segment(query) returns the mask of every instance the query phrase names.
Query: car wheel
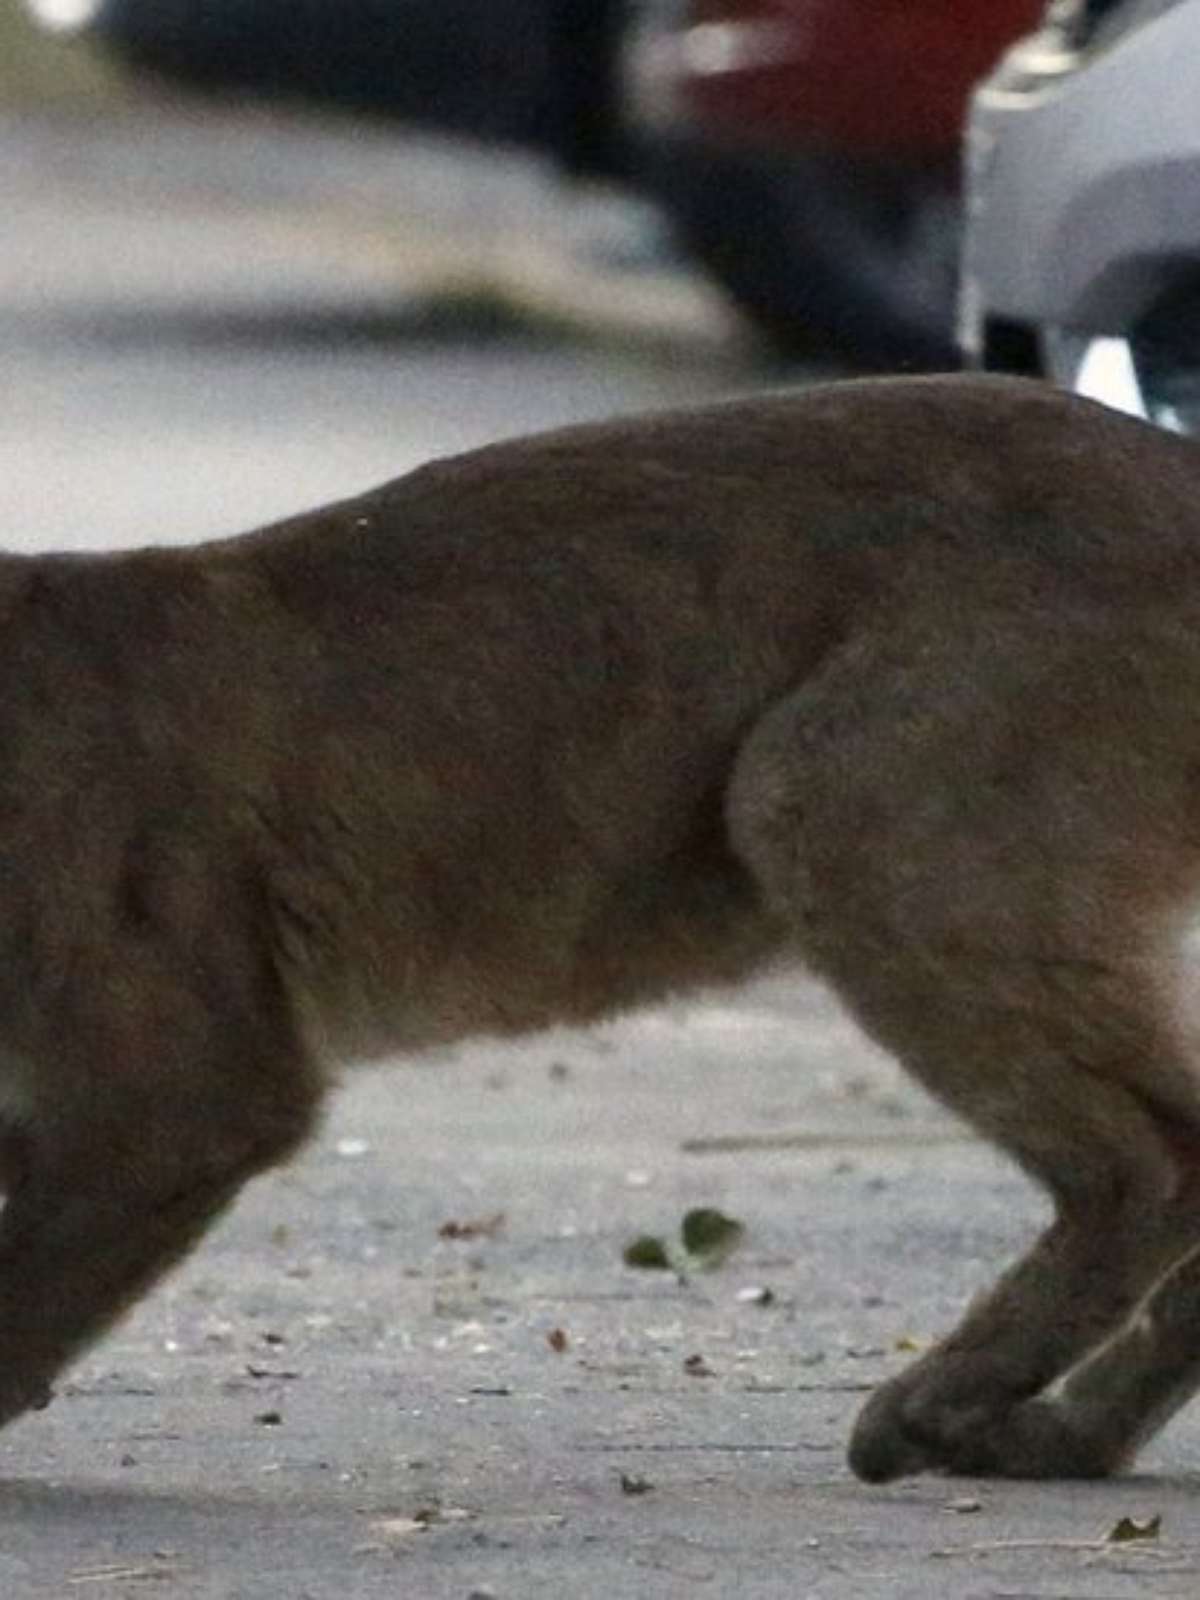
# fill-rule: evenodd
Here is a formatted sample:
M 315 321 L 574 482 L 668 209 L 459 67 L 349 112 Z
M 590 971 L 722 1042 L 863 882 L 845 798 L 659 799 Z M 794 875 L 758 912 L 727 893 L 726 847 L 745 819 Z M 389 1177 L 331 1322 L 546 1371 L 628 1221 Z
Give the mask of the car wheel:
M 782 158 L 749 152 L 705 150 L 678 144 L 656 147 L 643 158 L 648 185 L 673 222 L 688 253 L 704 267 L 775 346 L 786 355 L 834 353 L 870 368 L 948 368 L 960 365 L 953 335 L 961 213 L 955 173 L 891 168 L 849 158 L 819 156 Z

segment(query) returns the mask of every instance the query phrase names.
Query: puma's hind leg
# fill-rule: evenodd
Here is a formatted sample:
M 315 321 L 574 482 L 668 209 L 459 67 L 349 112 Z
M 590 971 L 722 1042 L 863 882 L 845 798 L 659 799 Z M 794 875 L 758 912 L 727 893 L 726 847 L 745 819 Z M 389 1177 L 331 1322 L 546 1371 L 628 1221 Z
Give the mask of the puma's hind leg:
M 1148 1382 L 1147 1340 L 1128 1319 L 1165 1272 L 1175 1269 L 1145 1309 L 1167 1329 L 1200 1300 L 1198 1258 L 1177 1266 L 1200 1237 L 1200 1089 L 1189 1044 L 1175 1014 L 1176 967 L 1167 869 L 1200 884 L 1200 869 L 1167 788 L 1105 790 L 1098 742 L 1032 747 L 1011 716 L 997 734 L 995 695 L 961 688 L 948 706 L 914 724 L 912 709 L 956 664 L 927 653 L 899 690 L 860 653 L 770 713 L 746 744 L 729 797 L 732 836 L 775 911 L 790 921 L 799 948 L 835 986 L 861 1021 L 922 1083 L 1016 1161 L 1051 1194 L 1056 1218 L 1030 1250 L 933 1350 L 871 1397 L 855 1429 L 850 1458 L 857 1473 L 874 1480 L 932 1468 L 1026 1476 L 1091 1476 L 1113 1470 L 1153 1428 L 1165 1388 L 1175 1397 L 1192 1375 Z M 1063 1398 L 1035 1398 L 1103 1345 L 1104 1353 L 1068 1381 Z M 1021 793 L 999 781 L 1016 764 L 1034 775 Z M 1114 1382 L 1122 1400 L 1109 1414 L 1103 1391 Z

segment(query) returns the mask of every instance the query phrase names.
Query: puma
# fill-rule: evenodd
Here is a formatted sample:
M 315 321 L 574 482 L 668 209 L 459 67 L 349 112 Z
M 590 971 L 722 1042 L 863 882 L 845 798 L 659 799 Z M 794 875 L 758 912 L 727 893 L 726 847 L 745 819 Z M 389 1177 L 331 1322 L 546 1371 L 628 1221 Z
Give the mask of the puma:
M 0 1421 L 46 1402 L 57 1373 L 192 1246 L 248 1179 L 288 1157 L 308 1134 L 340 1060 L 576 1021 L 795 960 L 827 978 L 875 1040 L 1051 1193 L 1056 1220 L 943 1342 L 869 1399 L 850 1444 L 853 1469 L 870 1481 L 927 1469 L 1014 1475 L 1096 1476 L 1117 1469 L 1200 1383 L 1200 1008 L 1189 1002 L 1189 922 L 1200 888 L 1200 447 L 1017 379 L 936 378 L 863 382 L 555 433 L 433 463 L 371 493 L 245 536 L 192 548 L 0 559 L 0 1151 L 7 1202 L 0 1221 Z

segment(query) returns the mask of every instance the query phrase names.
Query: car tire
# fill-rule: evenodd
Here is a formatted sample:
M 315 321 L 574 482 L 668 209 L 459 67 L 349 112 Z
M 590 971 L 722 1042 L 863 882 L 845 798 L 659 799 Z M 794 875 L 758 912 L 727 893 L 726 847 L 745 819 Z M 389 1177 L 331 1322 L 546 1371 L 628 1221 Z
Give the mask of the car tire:
M 890 168 L 842 157 L 767 157 L 754 152 L 702 150 L 686 144 L 658 145 L 642 159 L 646 184 L 670 217 L 686 250 L 716 281 L 775 348 L 787 357 L 832 354 L 872 369 L 949 369 L 962 364 L 953 338 L 961 212 L 955 173 Z

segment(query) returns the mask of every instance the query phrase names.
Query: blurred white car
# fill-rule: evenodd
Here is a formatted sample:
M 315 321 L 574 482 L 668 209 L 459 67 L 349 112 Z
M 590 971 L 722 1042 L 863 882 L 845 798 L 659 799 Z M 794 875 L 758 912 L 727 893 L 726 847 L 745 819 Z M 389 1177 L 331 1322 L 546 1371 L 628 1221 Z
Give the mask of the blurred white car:
M 1040 31 L 1016 45 L 974 95 L 967 134 L 967 216 L 960 316 L 960 337 L 970 361 L 986 368 L 1034 373 L 1164 425 L 1190 431 L 1200 427 L 1200 0 L 1055 0 Z

